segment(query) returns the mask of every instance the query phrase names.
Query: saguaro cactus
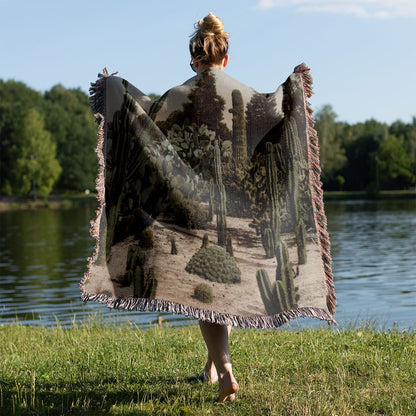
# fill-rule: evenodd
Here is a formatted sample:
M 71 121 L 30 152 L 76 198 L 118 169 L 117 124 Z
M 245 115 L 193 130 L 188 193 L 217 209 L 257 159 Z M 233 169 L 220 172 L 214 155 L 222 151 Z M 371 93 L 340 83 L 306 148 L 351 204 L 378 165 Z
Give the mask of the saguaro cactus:
M 298 263 L 299 265 L 304 264 L 306 264 L 307 260 L 306 241 L 307 243 L 306 236 L 306 228 L 303 219 L 301 215 L 300 214 L 296 225 L 296 238 L 298 258 Z M 300 208 L 298 205 L 298 212 L 300 212 Z M 298 200 L 298 204 L 299 206 L 299 202 Z
M 155 296 L 157 285 L 157 281 L 154 275 L 153 268 L 146 272 L 144 267 L 146 259 L 145 255 L 140 246 L 136 245 L 131 245 L 128 250 L 126 270 L 130 281 L 133 281 L 133 295 L 137 298 L 154 298 Z
M 229 254 L 229 255 L 233 257 L 234 255 L 232 241 L 232 239 L 230 235 L 228 235 L 227 238 L 226 246 L 226 250 Z
M 177 255 L 178 253 L 176 243 L 174 238 L 172 238 L 171 241 L 171 254 L 173 255 Z
M 268 142 L 266 145 L 267 158 L 266 159 L 266 185 L 269 198 L 270 202 L 270 227 L 272 232 L 273 242 L 274 248 L 276 248 L 280 240 L 280 215 L 279 204 L 278 181 L 277 167 L 276 164 L 275 149 L 272 143 Z
M 276 282 L 281 284 L 278 284 L 279 291 L 283 302 L 283 297 L 288 307 L 292 307 L 297 304 L 298 297 L 297 296 L 297 289 L 294 284 L 295 273 L 293 269 L 293 266 L 289 258 L 289 255 L 286 243 L 282 242 L 278 245 L 276 256 L 277 260 L 276 277 Z
M 227 213 L 226 208 L 226 196 L 225 187 L 222 182 L 222 176 L 221 159 L 219 145 L 216 139 L 214 147 L 214 167 L 217 196 L 216 201 L 216 205 L 217 225 L 218 245 L 222 246 L 226 246 L 227 239 L 226 218 Z
M 284 119 L 283 128 L 283 132 L 286 149 L 289 154 L 287 163 L 288 185 L 288 199 L 287 203 L 290 214 L 293 220 L 293 225 L 295 229 L 296 241 L 298 252 L 298 264 L 305 264 L 307 260 L 306 247 L 306 231 L 302 216 L 300 201 L 299 185 L 300 179 L 301 161 L 303 157 L 303 153 L 298 134 L 295 120 L 291 116 Z
M 233 108 L 228 111 L 233 115 L 232 119 L 233 125 L 233 154 L 234 158 L 237 163 L 246 162 L 247 160 L 247 146 L 246 123 L 244 109 L 244 103 L 242 95 L 240 90 L 234 89 L 232 92 L 232 102 Z
M 203 248 L 205 248 L 209 247 L 209 239 L 208 234 L 204 234 L 202 242 L 201 250 Z
M 275 247 L 273 235 L 272 231 L 270 227 L 265 227 L 262 231 L 262 241 L 266 254 L 266 258 L 270 258 L 274 257 L 275 253 Z
M 299 297 L 297 293 L 298 289 L 294 284 L 295 274 L 293 270 L 292 265 L 289 259 L 287 247 L 284 242 L 280 242 L 277 248 L 277 257 L 276 279 L 271 283 L 267 272 L 262 269 L 257 271 L 256 277 L 260 292 L 267 314 L 274 314 L 291 309 L 297 308 L 297 302 Z
M 212 221 L 214 212 L 215 196 L 215 191 L 214 184 L 212 179 L 211 178 L 208 186 L 209 188 L 209 204 L 208 221 Z

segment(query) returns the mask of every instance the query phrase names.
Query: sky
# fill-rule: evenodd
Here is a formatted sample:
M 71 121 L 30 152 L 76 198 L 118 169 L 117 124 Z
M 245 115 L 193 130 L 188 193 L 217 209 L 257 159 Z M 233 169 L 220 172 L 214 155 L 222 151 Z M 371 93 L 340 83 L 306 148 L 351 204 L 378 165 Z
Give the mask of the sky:
M 210 1 L 186 0 L 75 0 L 68 1 L 49 0 L 0 0 L 0 79 L 21 81 L 30 87 L 43 92 L 60 83 L 67 88 L 79 88 L 85 92 L 104 67 L 126 79 L 144 92 L 161 94 L 172 87 L 180 84 L 194 75 L 189 66 L 189 37 L 193 32 L 195 22 L 211 12 L 222 18 L 226 31 L 230 33 L 229 64 L 225 70 L 231 76 L 261 92 L 273 92 L 290 75 L 295 66 L 303 62 L 310 68 L 314 81 L 314 94 L 310 101 L 315 111 L 327 104 L 331 105 L 338 116 L 338 120 L 353 124 L 373 118 L 381 122 L 390 123 L 399 119 L 407 123 L 416 117 L 415 99 L 416 95 L 416 0 L 214 0 Z

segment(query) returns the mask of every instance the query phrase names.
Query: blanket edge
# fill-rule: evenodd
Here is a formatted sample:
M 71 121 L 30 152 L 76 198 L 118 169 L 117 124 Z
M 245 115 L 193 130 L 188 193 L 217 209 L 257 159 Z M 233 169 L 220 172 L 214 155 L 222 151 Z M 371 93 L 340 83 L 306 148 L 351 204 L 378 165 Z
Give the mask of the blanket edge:
M 332 264 L 332 259 L 330 253 L 330 243 L 329 234 L 327 228 L 327 220 L 324 207 L 322 183 L 320 179 L 321 171 L 319 157 L 319 141 L 317 132 L 314 128 L 315 121 L 313 117 L 313 110 L 308 100 L 313 95 L 312 86 L 313 82 L 310 69 L 303 63 L 294 68 L 294 73 L 298 73 L 302 80 L 304 95 L 304 104 L 306 120 L 306 125 L 309 147 L 309 164 L 310 178 L 312 183 L 311 190 L 316 221 L 318 226 L 318 235 L 326 281 L 327 297 L 326 295 L 327 307 L 331 314 L 335 314 L 336 297 L 333 277 Z

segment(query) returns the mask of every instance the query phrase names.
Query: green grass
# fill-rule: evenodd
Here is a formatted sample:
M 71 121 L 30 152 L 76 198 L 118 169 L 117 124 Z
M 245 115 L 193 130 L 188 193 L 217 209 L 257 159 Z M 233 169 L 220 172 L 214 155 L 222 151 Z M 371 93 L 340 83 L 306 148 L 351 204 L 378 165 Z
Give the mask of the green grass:
M 195 379 L 205 363 L 206 350 L 197 326 L 143 330 L 127 324 L 103 324 L 95 322 L 81 327 L 74 325 L 68 329 L 58 327 L 50 329 L 17 324 L 0 326 L 0 415 L 303 415 L 416 415 L 416 333 L 396 330 L 380 332 L 369 329 L 348 329 L 336 331 L 328 329 L 262 331 L 250 330 L 232 330 L 230 348 L 236 377 L 240 386 L 236 402 L 220 405 L 212 403 L 218 387 L 203 384 Z

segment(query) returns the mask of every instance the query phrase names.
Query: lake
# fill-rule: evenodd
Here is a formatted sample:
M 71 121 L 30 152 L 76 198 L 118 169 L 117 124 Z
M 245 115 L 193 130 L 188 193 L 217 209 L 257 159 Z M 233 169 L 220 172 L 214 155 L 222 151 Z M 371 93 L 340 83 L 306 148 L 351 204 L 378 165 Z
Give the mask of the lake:
M 85 321 L 92 314 L 98 314 L 100 319 L 134 323 L 141 327 L 147 327 L 157 321 L 158 314 L 108 310 L 104 305 L 80 302 L 78 284 L 86 268 L 87 259 L 92 253 L 94 242 L 89 235 L 89 222 L 94 215 L 95 205 L 85 206 L 70 209 L 13 211 L 0 212 L 0 324 L 19 323 L 54 326 L 58 323 L 64 327 Z M 329 201 L 325 204 L 332 245 L 333 266 L 338 303 L 336 318 L 340 326 L 360 325 L 367 320 L 382 329 L 395 328 L 416 330 L 416 199 L 392 199 L 388 200 L 361 200 Z M 183 325 L 196 321 L 176 315 L 164 314 L 164 321 L 172 325 Z M 291 327 L 317 325 L 314 320 L 300 319 L 292 322 Z

